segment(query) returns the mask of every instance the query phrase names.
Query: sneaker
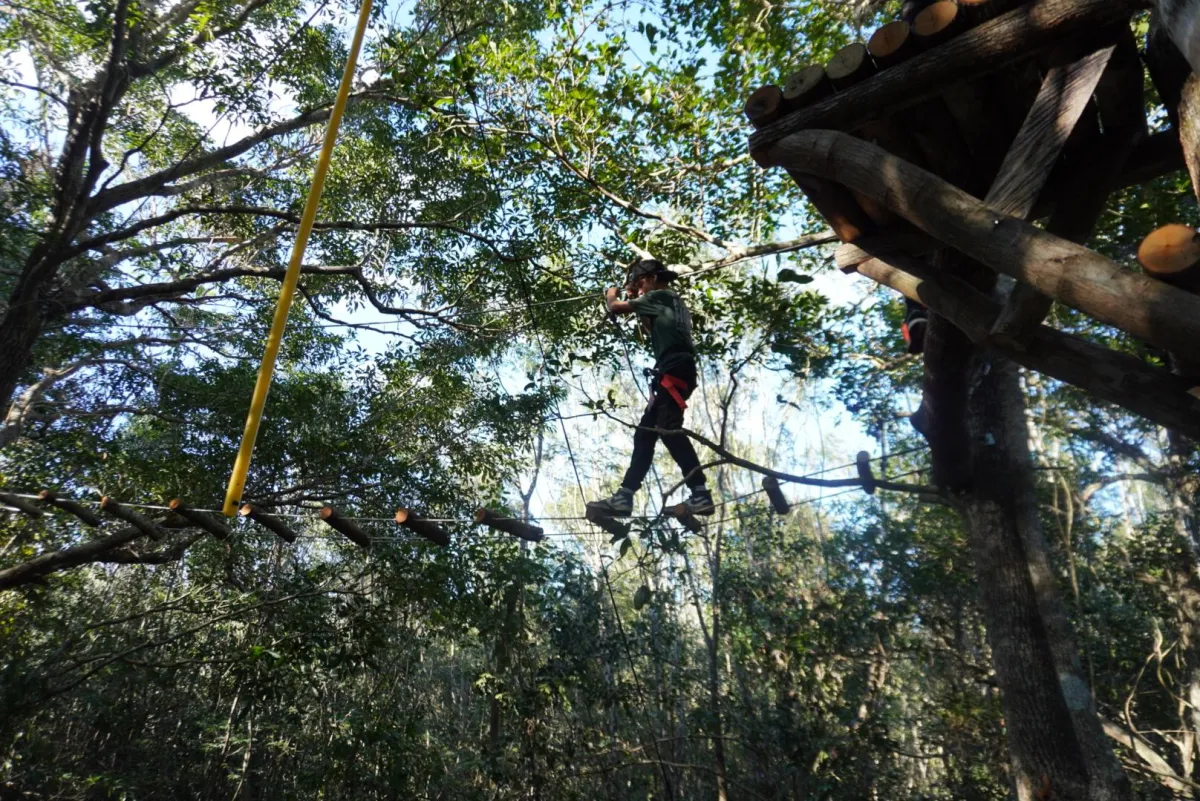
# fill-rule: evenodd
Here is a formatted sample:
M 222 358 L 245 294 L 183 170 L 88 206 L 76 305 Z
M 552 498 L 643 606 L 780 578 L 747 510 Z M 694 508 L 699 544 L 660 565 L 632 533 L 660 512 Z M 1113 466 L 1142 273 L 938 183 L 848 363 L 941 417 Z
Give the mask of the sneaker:
M 693 489 L 689 498 L 685 503 L 692 515 L 710 516 L 714 513 L 715 509 L 714 501 L 711 492 L 706 488 L 700 488 L 698 489 Z
M 633 499 L 634 492 L 622 486 L 612 497 L 602 500 L 587 502 L 588 509 L 606 516 L 617 517 L 626 517 L 632 515 Z

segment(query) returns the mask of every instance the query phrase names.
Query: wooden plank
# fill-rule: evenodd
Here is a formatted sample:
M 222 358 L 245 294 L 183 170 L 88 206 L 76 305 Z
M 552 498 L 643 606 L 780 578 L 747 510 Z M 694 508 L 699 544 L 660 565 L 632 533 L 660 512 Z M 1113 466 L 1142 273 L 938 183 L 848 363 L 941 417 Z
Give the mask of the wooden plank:
M 854 129 L 886 108 L 891 113 L 941 94 L 948 86 L 974 80 L 1002 68 L 1025 60 L 1078 34 L 1127 20 L 1133 12 L 1144 6 L 1143 0 L 1037 0 L 984 23 L 943 44 L 820 103 L 791 113 L 763 128 L 749 138 L 751 154 L 764 166 L 769 162 L 766 152 L 772 144 L 795 132 L 810 128 Z
M 1093 94 L 1097 95 L 1106 123 L 1103 159 L 1077 159 L 1075 165 L 1065 165 L 1065 169 L 1072 177 L 1047 226 L 1047 231 L 1074 242 L 1085 242 L 1103 210 L 1116 175 L 1127 159 L 1135 142 L 1144 133 L 1145 123 L 1141 101 L 1141 70 L 1131 32 L 1126 27 L 1119 43 L 1102 49 L 1069 65 L 1052 69 L 1045 82 L 1056 80 L 1065 85 L 1059 100 L 1059 119 L 1050 123 L 1056 128 L 1070 130 Z M 1050 297 L 1026 284 L 1017 283 L 1012 289 L 993 325 L 991 336 L 1020 348 L 1051 310 L 1053 302 Z M 1057 140 L 1040 143 L 1056 157 L 1066 142 Z M 1030 114 L 1030 120 L 1047 99 L 1044 86 Z M 1105 81 L 1109 85 L 1105 92 L 1096 94 Z M 1022 216 L 1028 216 L 1032 203 Z M 1000 203 L 988 203 L 999 209 Z
M 1094 91 L 1116 47 L 1109 46 L 1090 54 L 1069 65 L 1052 68 L 1044 80 L 1040 91 L 1023 125 L 1007 154 L 985 200 L 987 205 L 1000 213 L 1024 218 L 1032 211 L 1050 172 Z

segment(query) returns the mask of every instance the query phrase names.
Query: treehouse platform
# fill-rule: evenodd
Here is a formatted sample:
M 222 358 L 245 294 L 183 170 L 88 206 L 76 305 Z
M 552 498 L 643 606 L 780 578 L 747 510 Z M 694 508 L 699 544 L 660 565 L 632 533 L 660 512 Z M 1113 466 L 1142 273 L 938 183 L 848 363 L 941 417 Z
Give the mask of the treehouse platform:
M 811 64 L 751 94 L 744 111 L 756 130 L 749 139 L 750 153 L 762 167 L 784 169 L 842 241 L 836 255 L 838 266 L 890 287 L 929 309 L 923 405 L 913 420 L 933 448 L 935 478 L 949 485 L 966 472 L 968 434 L 964 414 L 968 360 L 981 346 L 1195 439 L 1200 437 L 1200 297 L 1195 296 L 1200 250 L 1194 227 L 1176 226 L 1147 238 L 1140 255 L 1142 267 L 1120 264 L 1084 247 L 1113 192 L 1188 167 L 1195 183 L 1200 137 L 1200 88 L 1168 22 L 1154 12 L 1144 45 L 1133 33 L 1149 4 L 1135 0 L 945 0 L 905 3 L 901 18 L 837 52 L 827 64 Z M 1054 302 L 1069 306 L 1168 355 L 1161 361 L 1097 344 L 1045 324 Z M 1147 118 L 1147 86 L 1153 87 L 1168 112 L 1170 127 L 1153 132 Z

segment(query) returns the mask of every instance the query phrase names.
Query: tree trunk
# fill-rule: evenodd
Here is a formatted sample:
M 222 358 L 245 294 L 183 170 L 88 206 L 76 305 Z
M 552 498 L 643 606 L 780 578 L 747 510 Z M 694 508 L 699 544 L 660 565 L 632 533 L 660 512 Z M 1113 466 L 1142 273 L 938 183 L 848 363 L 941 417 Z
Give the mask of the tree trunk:
M 1063 609 L 1056 596 L 1043 541 L 1032 478 L 1022 396 L 1014 364 L 1000 357 L 981 352 L 974 357 L 968 375 L 968 424 L 972 453 L 972 488 L 965 498 L 965 515 L 979 583 L 989 642 L 1002 695 L 1015 791 L 1021 801 L 1047 798 L 1094 801 L 1129 798 L 1129 787 L 1106 742 L 1079 667 L 1079 662 Z

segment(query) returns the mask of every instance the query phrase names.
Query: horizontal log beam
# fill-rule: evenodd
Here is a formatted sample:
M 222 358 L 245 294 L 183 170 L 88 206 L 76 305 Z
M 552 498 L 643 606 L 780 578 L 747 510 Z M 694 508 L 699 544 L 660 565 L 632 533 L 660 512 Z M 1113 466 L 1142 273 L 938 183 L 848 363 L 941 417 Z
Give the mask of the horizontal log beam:
M 949 86 L 976 79 L 1002 68 L 1029 58 L 1078 34 L 1128 20 L 1132 13 L 1149 5 L 1145 0 L 1037 0 L 986 22 L 943 44 L 824 101 L 784 116 L 752 135 L 749 141 L 750 152 L 761 165 L 771 145 L 798 131 L 811 128 L 854 129 L 886 109 L 891 113 L 941 94 Z
M 1200 400 L 1192 383 L 1163 369 L 1148 365 L 1137 357 L 1108 349 L 1043 325 L 1039 326 L 1023 350 L 988 339 L 989 330 L 1001 307 L 998 303 L 963 282 L 932 269 L 915 259 L 894 256 L 886 261 L 874 259 L 859 265 L 859 273 L 926 305 L 958 327 L 973 341 L 991 348 L 1021 365 L 1082 389 L 1096 397 L 1131 411 L 1155 423 L 1193 437 L 1200 437 Z
M 996 271 L 1025 282 L 1054 299 L 1147 342 L 1169 350 L 1188 349 L 1200 340 L 1200 298 L 1133 272 L 1084 247 L 1052 235 L 1024 221 L 998 213 L 975 198 L 926 171 L 897 158 L 875 146 L 838 131 L 800 131 L 773 145 L 763 156 L 766 164 L 815 174 L 842 184 L 882 203 L 931 236 Z

